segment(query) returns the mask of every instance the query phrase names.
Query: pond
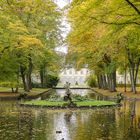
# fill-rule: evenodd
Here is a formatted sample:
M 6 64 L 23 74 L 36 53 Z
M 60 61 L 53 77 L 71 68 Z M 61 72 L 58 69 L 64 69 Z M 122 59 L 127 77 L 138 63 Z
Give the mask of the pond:
M 43 108 L 30 108 L 22 107 L 18 106 L 17 102 L 11 101 L 12 102 L 2 101 L 0 103 L 0 140 L 58 140 L 140 140 L 140 101 L 136 101 L 134 100 L 130 101 L 124 100 L 122 107 L 118 108 L 100 109 L 78 110 L 51 110 Z M 85 94 L 90 91 L 85 90 Z M 59 90 L 58 93 L 63 92 Z

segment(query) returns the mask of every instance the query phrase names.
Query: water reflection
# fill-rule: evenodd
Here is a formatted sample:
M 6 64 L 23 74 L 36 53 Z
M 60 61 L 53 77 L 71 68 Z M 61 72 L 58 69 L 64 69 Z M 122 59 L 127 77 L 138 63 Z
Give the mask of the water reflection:
M 118 108 L 102 109 L 90 110 L 57 110 L 39 109 L 19 107 L 16 102 L 0 102 L 0 140 L 58 140 L 140 140 L 140 102 L 135 100 L 131 101 L 124 100 L 122 108 Z
M 73 95 L 74 94 L 79 94 L 83 96 L 86 95 L 90 92 L 92 91 L 88 89 L 70 89 Z M 64 90 L 66 89 L 56 89 L 56 94 L 57 92 L 60 96 L 64 96 L 66 91 Z

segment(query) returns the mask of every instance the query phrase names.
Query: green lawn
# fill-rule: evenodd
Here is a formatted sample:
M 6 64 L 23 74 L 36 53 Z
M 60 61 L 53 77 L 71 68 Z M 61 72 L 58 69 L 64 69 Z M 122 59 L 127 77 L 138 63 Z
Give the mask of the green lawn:
M 67 102 L 60 101 L 54 102 L 54 101 L 40 100 L 34 100 L 32 101 L 28 101 L 23 104 L 34 105 L 40 105 L 41 106 L 45 105 L 50 106 L 61 106 L 65 103 Z
M 96 100 L 94 101 L 86 101 L 76 102 L 77 106 L 97 106 L 110 105 L 116 105 L 116 103 L 115 102 L 107 101 L 100 101 Z
M 40 91 L 43 92 L 49 89 L 47 88 L 33 88 L 31 91 L 31 92 L 35 92 L 34 93 L 39 91 L 40 93 Z M 11 88 L 7 87 L 0 87 L 0 92 L 11 92 L 12 91 Z M 19 92 L 24 92 L 24 89 L 23 88 L 19 88 Z
M 62 106 L 66 103 L 68 102 L 60 101 L 54 101 L 40 100 L 33 100 L 31 101 L 27 101 L 24 103 L 22 104 L 29 105 L 46 106 L 51 106 L 49 107 L 53 106 L 57 106 L 55 107 L 60 106 Z M 112 105 L 116 105 L 116 103 L 115 102 L 107 101 L 99 101 L 95 100 L 93 101 L 79 101 L 75 102 L 77 105 L 77 107 L 84 106 L 82 107 L 86 106 L 84 107 L 91 106 L 101 106 Z

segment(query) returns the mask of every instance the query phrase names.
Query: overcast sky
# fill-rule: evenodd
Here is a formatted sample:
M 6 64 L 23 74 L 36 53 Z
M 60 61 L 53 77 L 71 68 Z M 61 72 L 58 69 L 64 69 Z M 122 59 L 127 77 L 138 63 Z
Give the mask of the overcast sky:
M 67 6 L 67 4 L 69 0 L 55 0 L 57 4 L 58 4 L 60 8 L 63 8 L 66 4 Z
M 62 23 L 63 26 L 65 26 L 65 28 L 61 30 L 63 31 L 62 36 L 65 38 L 70 29 L 70 27 L 66 20 L 66 19 L 64 16 Z M 70 0 L 55 0 L 55 1 L 58 5 L 61 9 L 62 8 L 68 4 Z M 56 48 L 56 51 L 58 51 L 62 52 L 67 53 L 67 48 L 68 50 L 67 46 L 63 45 L 65 46 L 60 46 Z

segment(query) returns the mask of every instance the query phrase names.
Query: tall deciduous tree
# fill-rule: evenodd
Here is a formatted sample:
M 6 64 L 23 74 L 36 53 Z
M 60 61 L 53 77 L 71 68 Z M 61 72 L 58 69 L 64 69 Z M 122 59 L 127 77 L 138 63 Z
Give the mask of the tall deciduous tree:
M 22 79 L 25 91 L 30 91 L 32 88 L 32 78 L 31 76 L 34 68 L 36 68 L 36 64 L 40 69 L 40 65 L 44 62 L 44 58 L 46 57 L 47 52 L 51 51 L 53 53 L 51 54 L 55 54 L 54 48 L 55 48 L 59 41 L 60 37 L 60 21 L 61 13 L 57 6 L 53 1 L 49 0 L 19 0 L 21 1 L 13 0 L 1 0 L 0 3 L 0 16 L 1 20 L 0 25 L 0 32 L 4 34 L 1 35 L 0 42 L 1 46 L 0 51 L 0 55 L 1 59 L 5 60 L 3 56 L 7 54 L 11 60 L 17 60 L 12 62 L 15 64 L 16 74 L 20 75 Z M 13 67 L 9 67 L 9 69 L 13 69 Z M 53 55 L 50 55 L 50 57 L 53 57 Z
M 139 66 L 139 41 L 140 33 L 139 35 L 140 19 L 139 11 L 140 7 L 140 2 L 135 0 L 117 0 L 119 1 L 113 0 L 83 0 L 85 1 L 77 0 L 73 0 L 69 8 L 69 12 L 68 16 L 70 20 L 72 29 L 68 37 L 69 51 L 69 55 L 76 53 L 76 55 L 72 57 L 77 61 L 77 64 L 81 63 L 81 64 L 85 63 L 89 64 L 89 68 L 95 71 L 98 78 L 99 87 L 104 89 L 108 88 L 111 91 L 115 91 L 116 83 L 116 70 L 124 65 L 124 63 L 128 63 L 129 65 L 131 81 L 132 89 L 133 92 L 136 93 L 136 82 Z

